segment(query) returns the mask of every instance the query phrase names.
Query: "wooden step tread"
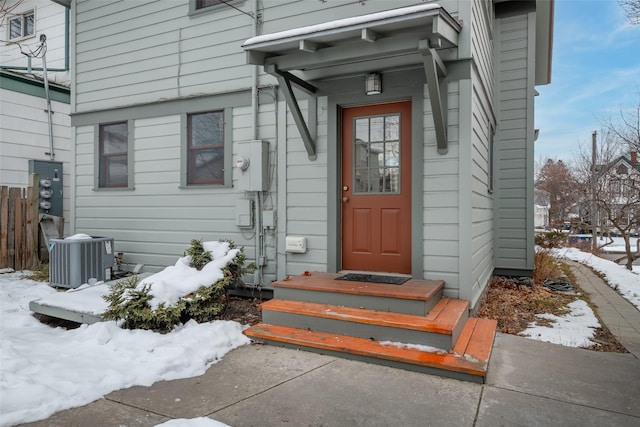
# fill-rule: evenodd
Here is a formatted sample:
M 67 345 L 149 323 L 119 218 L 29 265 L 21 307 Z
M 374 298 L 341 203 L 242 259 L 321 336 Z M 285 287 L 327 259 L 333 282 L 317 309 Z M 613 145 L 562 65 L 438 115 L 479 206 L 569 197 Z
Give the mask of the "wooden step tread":
M 257 339 L 297 346 L 349 354 L 367 358 L 383 359 L 403 364 L 416 365 L 431 368 L 461 373 L 484 378 L 486 374 L 492 342 L 486 352 L 486 357 L 482 359 L 465 354 L 459 354 L 436 349 L 431 350 L 426 347 L 416 348 L 394 345 L 373 340 L 279 326 L 264 324 L 258 324 L 244 331 L 247 336 Z
M 480 360 L 488 359 L 493 345 L 497 328 L 497 321 L 492 319 L 478 318 L 469 318 L 464 327 L 452 351 L 458 354 L 464 354 L 470 357 Z
M 382 326 L 451 335 L 461 319 L 465 317 L 468 306 L 468 302 L 461 300 L 456 300 L 444 298 L 439 301 L 434 309 L 435 313 L 428 316 L 422 316 L 367 309 L 297 301 L 273 299 L 262 304 L 262 310 L 282 312 L 299 315 L 309 316 Z
M 315 291 L 384 297 L 415 300 L 428 300 L 437 296 L 444 286 L 444 281 L 438 280 L 421 280 L 411 279 L 401 285 L 384 284 L 339 280 L 334 280 L 342 274 L 315 272 L 310 272 L 298 276 L 290 277 L 284 280 L 273 282 L 273 287 L 300 289 Z

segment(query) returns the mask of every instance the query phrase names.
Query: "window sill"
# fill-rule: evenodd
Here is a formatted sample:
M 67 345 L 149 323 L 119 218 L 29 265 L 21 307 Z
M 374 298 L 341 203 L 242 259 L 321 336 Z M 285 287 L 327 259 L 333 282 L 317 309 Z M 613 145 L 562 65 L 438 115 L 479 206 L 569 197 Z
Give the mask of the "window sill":
M 190 185 L 180 185 L 178 188 L 182 190 L 187 190 L 208 189 L 229 189 L 233 188 L 232 185 L 216 184 L 194 184 Z
M 123 191 L 134 191 L 136 187 L 95 187 L 91 190 L 101 192 Z

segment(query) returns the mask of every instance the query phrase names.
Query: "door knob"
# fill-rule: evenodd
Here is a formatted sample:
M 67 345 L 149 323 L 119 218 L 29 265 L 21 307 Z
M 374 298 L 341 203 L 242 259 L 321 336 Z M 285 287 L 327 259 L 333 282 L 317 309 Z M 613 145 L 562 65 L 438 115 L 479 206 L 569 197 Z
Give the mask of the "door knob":
M 348 191 L 349 189 L 349 187 L 345 185 L 344 187 L 343 185 L 343 191 Z
M 348 200 L 348 197 L 343 197 L 342 200 L 345 204 Z

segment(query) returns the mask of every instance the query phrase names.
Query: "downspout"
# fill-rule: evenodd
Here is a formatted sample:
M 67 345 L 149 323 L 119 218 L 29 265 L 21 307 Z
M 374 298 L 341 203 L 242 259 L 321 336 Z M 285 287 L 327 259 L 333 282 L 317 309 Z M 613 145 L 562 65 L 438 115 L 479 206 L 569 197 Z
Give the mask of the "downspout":
M 263 241 L 262 204 L 262 191 L 255 191 L 256 232 L 255 235 L 256 273 L 254 279 L 254 285 L 261 287 L 263 279 L 263 270 L 264 260 Z M 253 129 L 253 139 L 257 140 L 259 135 L 258 128 L 258 110 L 259 106 L 258 77 L 258 66 L 253 64 L 251 74 L 252 123 Z M 258 0 L 252 0 L 251 5 L 251 12 L 254 20 L 253 25 L 253 36 L 257 36 L 259 32 Z

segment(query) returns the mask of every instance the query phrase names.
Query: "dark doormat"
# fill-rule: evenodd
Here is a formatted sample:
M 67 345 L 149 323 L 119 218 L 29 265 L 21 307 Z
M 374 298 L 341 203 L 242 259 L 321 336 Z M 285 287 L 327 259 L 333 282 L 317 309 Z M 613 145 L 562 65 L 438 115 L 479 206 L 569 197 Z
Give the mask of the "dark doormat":
M 404 283 L 410 279 L 410 277 L 377 275 L 365 274 L 353 273 L 349 273 L 334 279 L 337 280 L 356 281 L 363 282 L 376 283 L 387 284 L 400 285 Z

